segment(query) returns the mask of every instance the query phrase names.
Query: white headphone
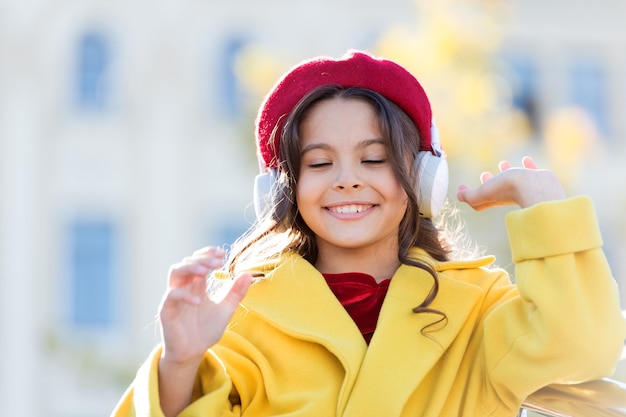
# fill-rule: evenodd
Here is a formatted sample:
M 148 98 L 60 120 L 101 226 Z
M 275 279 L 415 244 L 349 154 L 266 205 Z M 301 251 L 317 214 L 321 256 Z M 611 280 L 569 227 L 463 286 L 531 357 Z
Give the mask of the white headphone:
M 278 173 L 278 168 L 275 168 L 268 170 L 261 166 L 261 172 L 255 177 L 254 188 L 254 207 L 257 219 L 261 219 L 266 211 L 272 206 L 272 200 L 275 193 L 274 189 L 278 181 L 279 171 Z
M 421 216 L 427 218 L 432 218 L 437 216 L 440 212 L 445 202 L 448 190 L 449 176 L 447 162 L 441 144 L 439 131 L 433 118 L 431 122 L 431 145 L 432 151 L 420 151 L 415 161 L 416 172 L 419 179 L 416 190 L 417 196 L 417 201 Z
M 449 176 L 447 163 L 441 146 L 438 128 L 433 120 L 431 126 L 431 143 L 432 151 L 420 151 L 414 162 L 415 171 L 419 179 L 416 190 L 418 206 L 420 210 L 420 216 L 427 218 L 437 217 L 442 208 L 447 195 Z M 254 210 L 259 220 L 271 205 L 279 175 L 278 168 L 267 170 L 260 159 L 260 173 L 255 177 L 254 190 Z

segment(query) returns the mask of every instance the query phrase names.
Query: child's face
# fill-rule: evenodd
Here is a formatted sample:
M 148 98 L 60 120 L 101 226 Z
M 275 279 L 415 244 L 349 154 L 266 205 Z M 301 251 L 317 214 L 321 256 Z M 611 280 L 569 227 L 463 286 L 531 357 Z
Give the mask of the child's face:
M 315 234 L 320 254 L 336 249 L 376 249 L 383 245 L 385 251 L 397 249 L 398 229 L 407 207 L 407 195 L 395 176 L 384 145 L 375 112 L 365 101 L 352 99 L 332 99 L 319 102 L 311 108 L 300 126 L 302 156 L 296 196 L 299 211 L 303 219 Z

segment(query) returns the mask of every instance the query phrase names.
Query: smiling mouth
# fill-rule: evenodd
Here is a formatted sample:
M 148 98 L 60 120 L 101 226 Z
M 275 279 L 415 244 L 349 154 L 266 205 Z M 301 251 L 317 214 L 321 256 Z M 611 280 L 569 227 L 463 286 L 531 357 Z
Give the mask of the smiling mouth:
M 342 206 L 328 207 L 328 210 L 335 213 L 344 214 L 350 214 L 359 213 L 364 211 L 374 206 L 370 205 L 345 205 L 347 206 Z

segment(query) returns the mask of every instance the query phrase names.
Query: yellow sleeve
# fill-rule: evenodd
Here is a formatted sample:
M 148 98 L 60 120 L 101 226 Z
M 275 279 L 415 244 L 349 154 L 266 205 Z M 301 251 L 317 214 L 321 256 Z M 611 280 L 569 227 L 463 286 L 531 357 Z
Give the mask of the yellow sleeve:
M 206 352 L 205 359 L 199 369 L 198 376 L 194 390 L 194 401 L 180 413 L 179 417 L 233 416 L 232 410 L 228 405 L 228 399 L 232 384 L 221 363 L 210 350 Z M 118 403 L 112 413 L 110 417 L 164 417 L 160 404 L 158 384 L 158 366 L 163 346 L 157 346 L 149 356 L 145 363 L 140 367 L 135 378 Z
M 146 361 L 139 369 L 134 380 L 124 394 L 113 411 L 110 417 L 133 417 L 137 416 L 164 417 L 160 408 L 160 404 L 158 394 L 158 364 L 161 353 L 162 347 L 159 346 L 155 348 Z
M 601 248 L 602 242 L 593 205 L 590 199 L 583 196 L 567 200 L 542 203 L 529 208 L 508 213 L 506 220 L 512 254 L 515 264 L 515 277 L 519 294 L 492 310 L 485 320 L 484 338 L 487 367 L 494 388 L 502 399 L 522 399 L 540 387 L 554 383 L 573 383 L 599 378 L 611 374 L 620 356 L 626 335 L 626 323 L 621 313 L 617 286 Z

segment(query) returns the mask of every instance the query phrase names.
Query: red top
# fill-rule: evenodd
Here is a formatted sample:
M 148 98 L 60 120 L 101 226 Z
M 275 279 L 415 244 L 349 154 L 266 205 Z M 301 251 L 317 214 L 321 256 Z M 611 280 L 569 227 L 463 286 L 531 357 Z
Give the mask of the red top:
M 371 275 L 355 272 L 350 273 L 330 274 L 323 274 L 329 287 L 352 318 L 360 330 L 368 345 L 375 330 L 379 314 L 390 283 L 390 279 L 386 279 L 378 283 Z

